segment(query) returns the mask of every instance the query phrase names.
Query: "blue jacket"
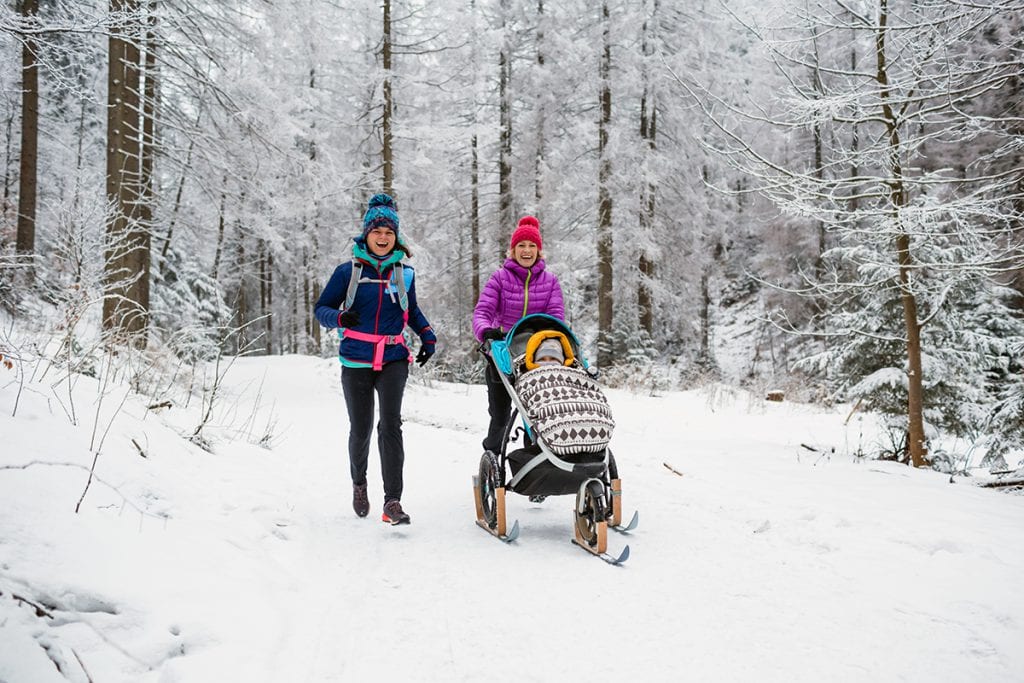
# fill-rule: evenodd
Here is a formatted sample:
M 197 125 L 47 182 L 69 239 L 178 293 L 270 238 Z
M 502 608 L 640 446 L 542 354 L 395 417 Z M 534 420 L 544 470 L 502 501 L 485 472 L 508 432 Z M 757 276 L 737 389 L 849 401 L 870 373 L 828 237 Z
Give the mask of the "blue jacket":
M 398 299 L 398 290 L 394 281 L 395 265 L 406 256 L 399 247 L 382 260 L 372 256 L 361 243 L 353 245 L 353 258 L 362 262 L 362 277 L 383 281 L 378 283 L 364 282 L 358 286 L 351 310 L 359 314 L 359 323 L 352 329 L 365 333 L 394 336 L 401 335 L 404 329 L 403 312 Z M 315 305 L 315 315 L 321 326 L 330 329 L 339 328 L 339 318 L 342 312 L 353 267 L 350 261 L 337 266 Z M 435 345 L 436 337 L 428 321 L 418 307 L 413 268 L 402 264 L 408 297 L 408 325 L 419 337 L 423 344 Z M 339 356 L 342 364 L 351 367 L 372 367 L 374 348 L 373 343 L 342 337 L 340 328 Z M 383 363 L 407 359 L 409 352 L 402 344 L 388 344 L 385 349 Z

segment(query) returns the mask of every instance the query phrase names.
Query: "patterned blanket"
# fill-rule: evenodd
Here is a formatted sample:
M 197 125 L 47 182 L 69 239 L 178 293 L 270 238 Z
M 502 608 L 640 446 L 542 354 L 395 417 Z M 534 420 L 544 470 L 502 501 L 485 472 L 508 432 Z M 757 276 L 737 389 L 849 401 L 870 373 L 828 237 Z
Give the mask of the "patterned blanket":
M 598 384 L 584 371 L 575 367 L 545 366 L 524 373 L 518 378 L 515 387 L 530 422 L 552 452 L 561 456 L 584 452 L 598 452 L 606 447 L 612 436 L 614 422 L 608 402 Z

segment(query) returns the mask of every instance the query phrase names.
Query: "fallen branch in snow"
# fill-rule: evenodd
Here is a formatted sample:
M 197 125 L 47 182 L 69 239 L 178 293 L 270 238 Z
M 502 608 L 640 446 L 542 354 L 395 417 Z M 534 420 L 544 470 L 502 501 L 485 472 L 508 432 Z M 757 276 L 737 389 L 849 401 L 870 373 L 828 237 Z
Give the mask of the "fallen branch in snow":
M 1024 487 L 1024 477 L 1017 477 L 1015 478 L 1000 479 L 981 483 L 979 485 L 983 487 L 996 488 L 1019 486 Z
M 1020 467 L 1013 469 L 1007 469 L 992 471 L 988 472 L 994 478 L 978 481 L 978 485 L 987 488 L 999 488 L 1024 487 L 1024 467 Z
M 75 507 L 75 513 L 77 514 L 84 499 L 89 489 L 94 476 L 94 473 L 100 452 L 97 448 L 95 452 L 91 467 L 88 470 L 89 476 L 81 495 Z
M 88 672 L 81 658 L 77 652 L 71 647 L 71 651 L 78 663 L 86 677 L 88 683 L 94 683 L 94 680 Z
M 678 476 L 683 477 L 684 475 L 683 473 L 677 470 L 665 462 L 663 462 L 663 466 L 669 470 L 671 472 L 677 475 Z
M 820 462 L 822 458 L 826 458 L 830 460 L 831 455 L 835 453 L 835 447 L 832 447 L 827 450 L 823 448 L 820 449 L 804 443 L 800 443 L 800 446 L 805 449 L 820 455 L 814 463 L 815 466 Z M 798 457 L 798 463 L 799 461 L 799 455 Z
M 34 608 L 36 617 L 45 617 L 50 619 L 54 618 L 52 614 L 39 604 L 12 592 L 11 594 L 12 599 L 21 604 L 26 604 Z

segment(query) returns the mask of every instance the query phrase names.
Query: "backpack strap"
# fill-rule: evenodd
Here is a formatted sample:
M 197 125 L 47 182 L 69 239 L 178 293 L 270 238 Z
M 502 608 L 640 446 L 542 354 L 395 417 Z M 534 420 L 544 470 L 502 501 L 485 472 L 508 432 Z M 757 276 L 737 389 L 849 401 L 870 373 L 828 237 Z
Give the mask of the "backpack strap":
M 380 280 L 362 278 L 363 265 L 360 260 L 352 259 L 352 269 L 345 299 L 344 310 L 348 310 L 354 302 L 358 285 L 363 282 L 380 282 Z M 397 289 L 399 303 L 403 311 L 407 313 L 409 305 L 407 286 L 402 263 L 398 262 L 393 265 L 392 278 Z
M 350 309 L 355 299 L 356 293 L 362 274 L 362 263 L 354 258 L 352 261 L 352 270 L 349 281 L 344 304 L 344 310 Z
M 408 294 L 405 280 L 403 264 L 400 261 L 394 264 L 393 273 L 399 296 L 399 303 L 403 311 L 407 313 L 409 304 L 408 299 Z

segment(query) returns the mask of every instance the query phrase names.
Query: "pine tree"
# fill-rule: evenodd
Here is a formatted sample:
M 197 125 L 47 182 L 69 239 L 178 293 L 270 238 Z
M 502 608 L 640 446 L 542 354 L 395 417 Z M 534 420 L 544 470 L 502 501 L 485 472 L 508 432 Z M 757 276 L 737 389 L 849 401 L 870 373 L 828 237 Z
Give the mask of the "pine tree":
M 939 0 L 881 1 L 862 11 L 841 2 L 835 12 L 816 16 L 794 7 L 796 22 L 774 32 L 751 27 L 763 40 L 771 59 L 787 77 L 785 97 L 765 115 L 763 108 L 752 115 L 789 133 L 791 142 L 823 145 L 820 162 L 773 158 L 754 140 L 742 138 L 716 118 L 732 146 L 722 151 L 749 162 L 747 169 L 761 191 L 791 216 L 815 219 L 829 231 L 833 246 L 823 253 L 816 273 L 808 272 L 805 290 L 814 296 L 823 312 L 816 330 L 834 340 L 835 374 L 860 394 L 882 404 L 881 387 L 904 387 L 906 448 L 915 467 L 927 463 L 926 419 L 960 429 L 966 422 L 956 406 L 942 400 L 946 382 L 937 369 L 952 357 L 957 367 L 975 375 L 954 383 L 972 407 L 983 383 L 978 374 L 986 362 L 977 356 L 969 360 L 956 355 L 957 301 L 998 305 L 991 280 L 1020 262 L 1023 254 L 1016 209 L 1006 199 L 1015 196 L 1016 175 L 996 170 L 1014 153 L 1012 119 L 972 113 L 980 98 L 1022 75 L 1022 62 L 1002 58 L 1003 44 L 979 44 L 979 31 L 1004 21 L 1017 10 L 1010 1 L 958 7 L 956 13 Z M 963 169 L 929 168 L 928 158 L 981 138 L 993 141 L 992 152 Z M 852 36 L 852 43 L 836 42 L 828 54 L 819 54 L 816 28 L 831 22 L 840 22 L 844 30 L 833 35 Z M 855 354 L 870 360 L 853 375 L 842 360 Z M 853 70 L 848 67 L 850 47 L 872 58 Z M 799 77 L 812 65 L 817 75 L 811 82 Z M 847 175 L 851 165 L 861 170 L 858 176 Z

